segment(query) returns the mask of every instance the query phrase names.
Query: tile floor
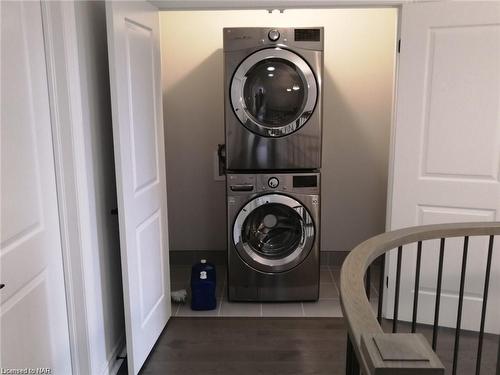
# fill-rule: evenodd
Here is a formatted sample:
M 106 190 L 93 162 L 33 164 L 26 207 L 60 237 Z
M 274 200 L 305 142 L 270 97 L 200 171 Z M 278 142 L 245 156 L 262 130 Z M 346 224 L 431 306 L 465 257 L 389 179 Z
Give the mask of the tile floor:
M 320 299 L 316 302 L 266 303 L 254 303 L 228 302 L 226 296 L 226 269 L 221 266 L 217 266 L 217 274 L 218 278 L 221 282 L 217 284 L 217 300 L 218 304 L 217 309 L 209 311 L 192 311 L 190 307 L 189 300 L 184 304 L 172 303 L 172 316 L 195 317 L 213 317 L 217 316 L 224 317 L 342 317 L 339 294 L 340 267 L 324 265 L 320 270 Z M 186 266 L 172 266 L 171 273 L 172 290 L 185 289 L 189 291 L 190 267 Z M 372 301 L 376 300 L 377 292 L 375 286 L 372 286 Z

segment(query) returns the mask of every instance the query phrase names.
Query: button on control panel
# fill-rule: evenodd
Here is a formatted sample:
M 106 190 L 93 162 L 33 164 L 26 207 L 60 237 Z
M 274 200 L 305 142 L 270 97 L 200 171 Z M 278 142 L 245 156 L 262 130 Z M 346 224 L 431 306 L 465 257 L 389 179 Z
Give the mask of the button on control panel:
M 276 41 L 280 38 L 280 34 L 278 30 L 274 29 L 272 30 L 270 30 L 268 34 L 268 38 L 272 41 Z
M 270 177 L 272 178 L 269 178 L 268 182 L 268 186 L 271 188 L 277 188 L 279 184 L 279 180 L 275 177 Z

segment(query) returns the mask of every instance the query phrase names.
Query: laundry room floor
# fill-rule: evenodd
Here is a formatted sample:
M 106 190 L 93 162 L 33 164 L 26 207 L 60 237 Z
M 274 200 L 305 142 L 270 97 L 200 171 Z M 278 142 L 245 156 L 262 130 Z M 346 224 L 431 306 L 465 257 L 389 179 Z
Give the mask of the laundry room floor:
M 190 307 L 189 285 L 191 268 L 187 266 L 175 266 L 171 266 L 171 276 L 172 290 L 186 289 L 188 293 L 188 299 L 185 304 L 172 303 L 172 315 L 183 317 L 302 317 L 342 317 L 339 294 L 340 266 L 322 265 L 320 269 L 320 299 L 316 302 L 254 303 L 232 302 L 227 301 L 226 286 L 226 267 L 217 266 L 217 309 L 209 311 L 193 311 Z M 372 303 L 375 307 L 377 303 L 377 290 L 376 285 L 372 285 Z M 379 278 L 374 276 L 371 280 L 376 280 Z
M 345 375 L 346 325 L 344 318 L 242 318 L 234 317 L 212 318 L 175 317 L 170 319 L 140 372 L 144 375 L 231 375 L 235 374 L 244 375 Z M 458 375 L 469 375 L 475 373 L 475 357 L 477 346 L 477 332 L 463 331 L 461 336 Z M 485 334 L 484 341 L 481 374 L 495 374 L 499 341 L 499 335 Z M 442 327 L 439 332 L 439 342 L 437 353 L 447 369 L 452 369 L 455 335 L 454 329 Z M 424 334 L 428 341 L 432 342 L 432 326 L 418 325 L 417 332 Z M 385 332 L 392 332 L 392 322 L 384 319 L 383 326 Z M 127 375 L 127 363 L 124 361 L 117 375 Z M 401 332 L 409 332 L 411 325 L 400 321 Z

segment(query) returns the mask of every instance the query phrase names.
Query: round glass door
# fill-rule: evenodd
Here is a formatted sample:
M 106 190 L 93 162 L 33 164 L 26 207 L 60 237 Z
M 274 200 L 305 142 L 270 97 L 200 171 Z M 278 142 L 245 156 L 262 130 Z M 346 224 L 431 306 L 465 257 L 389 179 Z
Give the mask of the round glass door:
M 261 61 L 256 64 L 248 71 L 246 81 L 243 88 L 243 96 L 247 111 L 251 118 L 264 126 L 275 128 L 280 128 L 292 122 L 301 115 L 306 101 L 307 90 L 302 73 L 297 68 L 294 64 L 286 60 L 274 58 Z
M 290 197 L 278 194 L 270 194 L 255 198 L 244 206 L 236 218 L 233 229 L 233 237 L 236 248 L 240 256 L 253 268 L 266 272 L 281 272 L 291 269 L 307 257 L 314 241 L 314 224 L 306 208 L 297 201 Z
M 234 111 L 236 115 L 245 127 L 261 136 L 276 137 L 284 136 L 294 132 L 304 125 L 313 112 L 317 97 L 317 87 L 314 75 L 310 67 L 301 57 L 289 51 L 278 48 L 273 48 L 259 51 L 251 55 L 242 62 L 234 74 L 231 86 L 231 99 Z

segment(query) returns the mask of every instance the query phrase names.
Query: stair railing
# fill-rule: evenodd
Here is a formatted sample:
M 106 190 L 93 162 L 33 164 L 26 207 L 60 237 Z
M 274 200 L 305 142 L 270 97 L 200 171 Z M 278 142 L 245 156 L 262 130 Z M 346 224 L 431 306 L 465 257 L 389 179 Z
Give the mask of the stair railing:
M 466 223 L 431 225 L 406 228 L 386 233 L 370 238 L 352 250 L 342 266 L 340 288 L 342 309 L 348 328 L 346 367 L 346 374 L 350 375 L 362 373 L 366 375 L 385 374 L 444 374 L 445 367 L 435 352 L 439 328 L 439 314 L 442 283 L 445 242 L 447 238 L 464 237 L 457 313 L 452 374 L 456 374 L 458 353 L 460 338 L 465 278 L 467 262 L 469 237 L 478 236 L 489 236 L 487 263 L 485 270 L 481 317 L 476 364 L 476 375 L 480 375 L 482 349 L 492 261 L 494 237 L 500 235 L 500 222 L 481 222 L 479 223 Z M 416 332 L 422 248 L 422 241 L 440 239 L 438 271 L 432 340 L 430 344 L 422 334 Z M 402 261 L 402 255 L 406 245 L 417 243 L 417 250 L 411 333 L 398 333 L 398 316 Z M 381 327 L 384 292 L 384 275 L 385 253 L 397 248 L 397 257 L 394 304 L 392 323 L 392 333 L 385 333 Z M 379 284 L 379 297 L 376 316 L 370 302 L 371 275 L 370 267 L 378 257 L 382 257 Z M 496 375 L 500 375 L 500 342 L 499 344 Z

